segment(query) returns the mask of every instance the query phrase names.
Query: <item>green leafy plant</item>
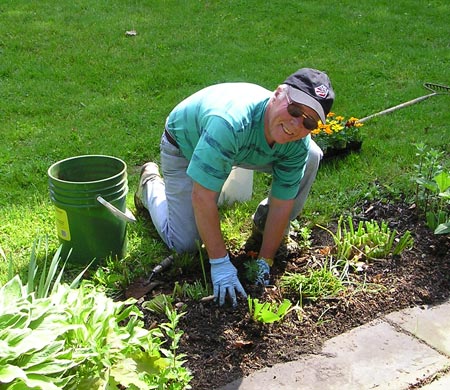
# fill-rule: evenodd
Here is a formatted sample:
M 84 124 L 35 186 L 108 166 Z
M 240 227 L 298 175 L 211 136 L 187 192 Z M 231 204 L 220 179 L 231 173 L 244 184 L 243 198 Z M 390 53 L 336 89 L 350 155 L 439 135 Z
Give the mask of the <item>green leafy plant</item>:
M 413 238 L 408 230 L 399 238 L 397 243 L 395 243 L 398 234 L 396 230 L 392 230 L 388 227 L 387 223 L 383 221 L 379 224 L 375 221 L 360 221 L 355 229 L 352 217 L 348 216 L 346 224 L 342 215 L 338 222 L 337 230 L 335 234 L 328 229 L 321 226 L 320 227 L 328 232 L 332 235 L 335 246 L 335 255 L 338 260 L 348 260 L 354 262 L 361 260 L 385 259 L 389 255 L 398 255 L 406 249 L 412 247 L 413 243 Z
M 311 229 L 307 226 L 301 226 L 299 221 L 300 220 L 296 219 L 292 221 L 291 222 L 291 227 L 295 235 L 296 240 L 300 248 L 304 249 L 306 250 L 311 248 Z
M 0 346 L 0 382 L 3 388 L 13 388 L 61 389 L 68 385 L 76 382 L 75 376 L 70 370 L 74 367 L 81 365 L 85 359 L 81 350 L 75 350 L 62 339 L 64 333 L 71 331 L 72 327 L 67 318 L 67 314 L 59 310 L 48 297 L 37 299 L 27 291 L 27 286 L 23 284 L 19 277 L 15 276 L 0 289 Z
M 108 295 L 114 298 L 120 297 L 126 287 L 130 283 L 129 276 L 129 271 L 123 263 L 124 262 L 116 259 L 107 258 L 105 262 L 106 264 L 98 267 L 92 276 L 92 279 L 95 283 L 104 287 Z
M 432 148 L 428 148 L 425 144 L 421 143 L 416 144 L 417 151 L 416 155 L 420 161 L 415 165 L 416 173 L 415 181 L 416 183 L 416 203 L 418 210 L 425 215 L 427 226 L 437 234 L 441 234 L 450 233 L 450 171 L 446 170 L 441 163 L 444 159 L 444 152 L 440 152 Z
M 248 304 L 249 312 L 253 320 L 267 324 L 281 321 L 289 312 L 299 308 L 296 306 L 292 308 L 292 303 L 287 299 L 285 299 L 279 304 L 275 302 L 259 302 L 259 299 L 248 296 L 247 300 Z
M 429 148 L 426 144 L 422 143 L 415 143 L 416 153 L 415 155 L 418 160 L 414 166 L 416 173 L 414 180 L 416 184 L 415 201 L 417 205 L 425 214 L 428 208 L 430 194 L 425 187 L 420 184 L 424 182 L 426 183 L 430 181 L 443 170 L 442 162 L 445 154 L 433 148 Z
M 325 125 L 319 121 L 319 127 L 311 132 L 312 137 L 325 153 L 326 154 L 329 149 L 343 149 L 348 148 L 349 144 L 362 141 L 362 135 L 360 129 L 364 124 L 357 122 L 358 119 L 354 117 L 350 117 L 348 120 L 343 116 L 330 112 L 327 116 Z
M 170 342 L 169 349 L 163 346 L 159 348 L 160 353 L 165 357 L 165 361 L 170 363 L 164 367 L 161 372 L 158 388 L 177 390 L 191 389 L 189 383 L 192 378 L 191 374 L 184 366 L 186 355 L 177 353 L 183 332 L 178 329 L 179 320 L 185 313 L 178 314 L 176 311 L 166 308 L 166 316 L 170 322 L 160 324 L 160 328 L 164 331 Z

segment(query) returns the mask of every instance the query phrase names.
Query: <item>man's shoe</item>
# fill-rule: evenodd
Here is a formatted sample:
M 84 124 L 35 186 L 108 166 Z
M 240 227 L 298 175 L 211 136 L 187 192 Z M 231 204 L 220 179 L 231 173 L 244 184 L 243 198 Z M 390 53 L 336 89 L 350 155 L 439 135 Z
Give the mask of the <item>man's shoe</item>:
M 285 257 L 291 255 L 300 251 L 300 247 L 298 243 L 288 234 L 284 235 L 276 254 L 278 256 Z M 254 222 L 252 225 L 252 232 L 246 242 L 244 246 L 245 250 L 259 251 L 262 243 L 263 235 L 263 231 Z
M 300 247 L 298 243 L 297 243 L 289 234 L 284 236 L 276 255 L 279 256 L 283 257 L 287 257 L 294 254 L 299 253 L 300 249 Z
M 134 196 L 134 201 L 137 212 L 144 214 L 146 214 L 146 208 L 143 203 L 142 196 L 143 198 L 143 191 L 144 187 L 148 181 L 154 180 L 158 178 L 161 179 L 161 176 L 159 172 L 159 168 L 157 164 L 153 162 L 148 162 L 142 166 L 140 174 L 140 178 L 138 186 Z
M 252 228 L 252 233 L 246 242 L 245 247 L 253 250 L 258 251 L 262 243 L 264 228 L 266 223 L 267 217 L 269 211 L 269 207 L 268 203 L 261 203 L 252 217 L 253 221 Z M 293 253 L 297 253 L 300 249 L 300 248 L 297 242 L 291 238 L 289 232 L 284 236 L 276 255 L 276 256 L 280 256 L 285 257 Z
M 267 217 L 269 210 L 269 205 L 267 202 L 259 204 L 255 212 L 252 217 L 253 223 L 252 234 L 258 234 L 262 235 L 266 223 Z

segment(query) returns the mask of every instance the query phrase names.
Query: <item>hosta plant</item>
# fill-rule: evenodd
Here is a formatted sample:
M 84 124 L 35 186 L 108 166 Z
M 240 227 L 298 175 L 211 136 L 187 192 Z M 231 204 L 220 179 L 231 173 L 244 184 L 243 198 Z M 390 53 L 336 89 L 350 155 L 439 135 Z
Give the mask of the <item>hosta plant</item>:
M 66 389 L 188 389 L 191 375 L 184 366 L 183 356 L 176 353 L 182 332 L 176 329 L 181 315 L 174 311 L 166 310 L 168 321 L 149 331 L 142 327 L 141 313 L 134 304 L 134 300 L 115 302 L 97 287 L 85 281 L 77 288 L 61 282 L 61 271 L 57 272 L 59 251 L 37 282 L 36 261 L 30 261 L 30 282 L 24 285 L 18 275 L 0 288 L 0 389 L 43 389 L 47 390 Z

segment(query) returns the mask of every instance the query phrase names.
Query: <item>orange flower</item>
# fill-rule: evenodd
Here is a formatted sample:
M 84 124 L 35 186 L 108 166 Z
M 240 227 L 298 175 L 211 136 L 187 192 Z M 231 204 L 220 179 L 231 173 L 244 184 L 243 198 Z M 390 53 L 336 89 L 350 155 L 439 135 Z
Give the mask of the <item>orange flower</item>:
M 324 129 L 325 133 L 329 135 L 333 134 L 333 130 L 332 130 L 330 125 L 326 125 Z

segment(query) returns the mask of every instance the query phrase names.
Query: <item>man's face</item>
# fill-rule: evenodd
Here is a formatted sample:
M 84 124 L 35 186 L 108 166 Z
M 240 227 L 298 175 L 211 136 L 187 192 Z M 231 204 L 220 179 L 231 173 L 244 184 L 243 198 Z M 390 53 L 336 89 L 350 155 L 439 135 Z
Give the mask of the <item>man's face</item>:
M 265 134 L 267 142 L 272 146 L 276 143 L 283 144 L 301 139 L 307 136 L 314 129 L 311 129 L 311 123 L 317 122 L 319 118 L 317 113 L 311 108 L 307 106 L 299 105 L 290 101 L 287 91 L 283 91 L 280 86 L 275 92 L 273 99 L 270 103 L 266 113 Z M 300 116 L 293 116 L 293 113 Z M 288 111 L 289 104 L 291 106 Z

